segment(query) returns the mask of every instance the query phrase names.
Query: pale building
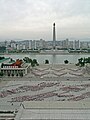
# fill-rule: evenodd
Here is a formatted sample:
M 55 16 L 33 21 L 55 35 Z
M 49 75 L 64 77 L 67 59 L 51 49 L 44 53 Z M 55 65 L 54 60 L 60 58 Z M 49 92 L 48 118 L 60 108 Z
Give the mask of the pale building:
M 80 44 L 79 40 L 75 40 L 74 43 L 74 49 L 80 49 Z
M 30 40 L 29 43 L 29 49 L 32 49 L 32 40 Z
M 16 43 L 11 43 L 11 48 L 16 49 Z
M 20 50 L 20 46 L 21 45 L 17 44 L 17 50 Z
M 23 63 L 20 68 L 17 66 L 11 66 L 9 62 L 11 61 L 11 58 L 6 58 L 0 61 L 0 70 L 3 74 L 4 73 L 5 76 L 7 76 L 9 72 L 11 75 L 13 72 L 14 75 L 18 74 L 22 72 L 24 74 L 22 75 L 27 75 L 30 71 L 30 66 L 32 65 Z M 1 66 L 3 62 L 3 64 L 5 64 L 3 67 Z M 13 64 L 13 63 L 12 62 L 12 64 Z
M 23 51 L 24 50 L 26 49 L 26 45 L 24 43 L 22 46 Z
M 73 41 L 69 41 L 69 48 L 74 48 L 73 43 Z
M 41 49 L 46 48 L 46 44 L 45 40 L 41 39 L 40 38 L 39 47 Z
M 36 40 L 33 40 L 32 43 L 32 49 L 36 49 Z
M 63 40 L 62 43 L 62 48 L 68 48 L 69 46 L 69 40 L 67 39 L 65 40 Z
M 88 42 L 80 42 L 80 48 L 82 49 L 86 49 L 90 46 L 88 46 Z

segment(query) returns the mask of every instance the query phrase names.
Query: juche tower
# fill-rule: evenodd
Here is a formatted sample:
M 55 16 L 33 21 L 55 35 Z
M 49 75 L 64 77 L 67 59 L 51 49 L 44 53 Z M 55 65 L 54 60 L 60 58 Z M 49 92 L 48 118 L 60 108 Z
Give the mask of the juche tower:
M 53 25 L 53 50 L 57 49 L 56 48 L 56 33 L 55 22 Z

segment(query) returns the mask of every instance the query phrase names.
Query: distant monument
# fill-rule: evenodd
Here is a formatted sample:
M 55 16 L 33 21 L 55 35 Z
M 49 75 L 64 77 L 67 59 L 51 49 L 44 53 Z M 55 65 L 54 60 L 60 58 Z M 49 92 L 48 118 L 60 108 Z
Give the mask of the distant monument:
M 53 50 L 57 49 L 56 48 L 56 33 L 55 26 L 55 22 L 53 25 Z

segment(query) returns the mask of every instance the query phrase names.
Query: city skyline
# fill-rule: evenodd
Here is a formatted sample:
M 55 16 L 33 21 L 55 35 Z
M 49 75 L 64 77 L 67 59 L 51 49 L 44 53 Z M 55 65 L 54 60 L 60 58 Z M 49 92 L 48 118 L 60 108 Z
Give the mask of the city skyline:
M 90 26 L 90 20 L 89 22 L 90 16 L 90 1 L 88 0 L 64 0 L 46 0 L 48 1 L 42 0 L 33 1 L 31 0 L 1 0 L 0 3 L 0 29 L 0 41 L 8 40 L 13 39 L 11 40 L 20 39 L 39 39 L 41 38 L 47 40 L 45 41 L 52 40 L 53 40 L 52 35 L 52 25 L 55 21 L 56 25 L 56 28 L 57 40 L 65 39 L 68 38 L 72 40 L 73 39 L 86 40 L 90 40 L 90 34 L 89 36 Z

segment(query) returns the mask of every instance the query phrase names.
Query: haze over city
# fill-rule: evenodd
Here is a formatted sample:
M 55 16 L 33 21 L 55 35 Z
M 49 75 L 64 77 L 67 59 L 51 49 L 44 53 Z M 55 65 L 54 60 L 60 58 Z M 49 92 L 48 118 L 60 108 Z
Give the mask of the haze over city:
M 55 21 L 56 24 L 56 28 L 57 40 L 66 39 L 66 38 L 73 39 L 86 40 L 90 40 L 90 0 L 34 0 L 36 1 L 30 0 L 0 0 L 0 41 L 9 40 L 14 39 L 12 40 L 19 39 L 39 39 L 41 38 L 47 40 L 52 40 L 52 26 Z

